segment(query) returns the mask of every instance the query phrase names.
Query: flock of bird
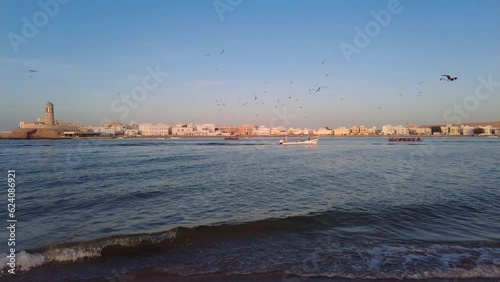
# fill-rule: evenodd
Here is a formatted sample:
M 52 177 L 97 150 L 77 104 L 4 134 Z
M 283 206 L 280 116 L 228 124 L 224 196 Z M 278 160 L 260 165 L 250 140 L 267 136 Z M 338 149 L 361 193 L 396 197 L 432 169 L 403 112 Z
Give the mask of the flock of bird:
M 27 70 L 31 73 L 30 74 L 29 77 L 31 78 L 34 76 L 32 74 L 37 72 L 39 71 L 32 69 Z
M 257 91 L 255 91 L 252 99 L 245 101 L 241 98 L 237 99 L 243 102 L 240 107 L 245 107 L 251 102 L 257 105 L 260 104 L 266 104 L 258 98 Z M 308 94 L 311 94 L 319 92 L 324 89 L 328 89 L 327 85 L 318 86 L 319 82 L 312 87 L 308 89 Z M 440 79 L 440 81 L 444 81 L 443 80 L 451 82 L 456 80 L 457 78 L 450 75 L 441 75 L 445 77 Z M 220 112 L 225 103 L 222 103 L 222 99 L 218 99 L 215 101 L 219 112 Z M 291 102 L 299 101 L 301 99 L 295 97 L 294 94 L 289 94 L 287 100 Z M 285 106 L 285 103 L 279 103 L 281 99 L 277 99 L 274 104 L 274 108 L 278 109 L 278 106 Z M 421 96 L 423 92 L 421 89 L 416 96 Z M 325 60 L 321 61 L 321 65 L 323 65 L 328 61 Z M 298 108 L 299 110 L 303 109 L 303 105 L 299 105 Z M 421 81 L 416 85 L 422 85 L 425 81 Z M 289 83 L 290 85 L 294 83 L 294 81 L 290 79 Z M 220 55 L 224 55 L 224 50 L 220 51 Z M 325 77 L 327 77 L 331 74 L 326 72 Z M 377 109 L 382 111 L 382 107 L 378 106 Z M 264 94 L 267 94 L 269 92 L 266 90 L 264 90 Z M 339 101 L 343 101 L 344 99 L 342 96 Z M 263 83 L 268 84 L 270 81 L 266 81 Z M 256 112 L 254 116 L 259 116 Z M 206 56 L 210 56 L 209 52 Z M 304 116 L 305 119 L 309 116 Z M 214 69 L 218 71 L 218 68 Z M 400 93 L 399 96 L 403 96 Z M 330 97 L 334 97 L 331 94 Z M 388 107 L 386 104 L 384 107 Z
M 257 91 L 255 91 L 253 96 L 253 100 L 243 101 L 241 107 L 245 107 L 247 105 L 252 101 L 254 104 L 258 104 L 262 105 L 265 104 L 264 101 L 259 100 L 259 96 L 257 95 Z M 308 94 L 311 94 L 319 92 L 323 89 L 328 89 L 328 86 L 325 85 L 319 86 L 319 82 L 315 84 L 315 85 L 308 89 Z M 457 80 L 457 78 L 450 75 L 441 75 L 443 76 L 439 81 L 445 81 L 452 82 Z M 226 102 L 221 99 L 215 100 L 219 112 L 226 106 Z M 299 101 L 301 99 L 293 95 L 295 94 L 289 94 L 287 99 L 291 102 Z M 279 103 L 281 99 L 277 99 L 274 105 L 274 108 L 278 109 L 278 106 L 285 106 L 285 103 Z M 38 71 L 34 69 L 28 69 L 29 74 L 30 73 L 29 77 L 33 78 L 34 73 L 37 73 Z M 223 55 L 226 50 L 222 49 L 219 54 Z M 299 105 L 298 107 L 299 111 L 303 109 L 303 105 Z M 417 96 L 421 96 L 424 91 L 419 91 Z M 323 65 L 328 61 L 324 60 L 320 63 Z M 292 84 L 295 82 L 291 79 L 288 84 Z M 421 81 L 417 83 L 420 85 L 424 83 L 424 81 Z M 382 111 L 382 107 L 378 106 L 377 109 Z M 330 73 L 326 73 L 324 77 L 328 77 Z M 264 90 L 264 94 L 268 94 L 268 90 Z M 264 84 L 268 84 L 270 82 L 265 80 Z M 210 53 L 205 54 L 207 57 L 211 55 Z M 340 101 L 342 101 L 345 99 L 341 96 Z M 254 116 L 259 116 L 256 112 Z M 242 101 L 243 99 L 239 98 L 238 100 Z M 216 72 L 219 68 L 215 68 Z M 308 118 L 308 116 L 304 116 L 304 118 Z M 403 96 L 400 93 L 399 96 Z M 331 94 L 330 97 L 334 97 Z

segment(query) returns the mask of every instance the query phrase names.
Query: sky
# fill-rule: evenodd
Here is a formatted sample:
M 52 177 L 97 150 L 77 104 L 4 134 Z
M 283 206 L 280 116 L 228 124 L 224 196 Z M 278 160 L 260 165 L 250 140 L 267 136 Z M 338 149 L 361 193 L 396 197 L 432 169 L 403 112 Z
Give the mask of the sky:
M 466 1 L 462 0 L 439 1 L 381 0 L 347 1 L 321 0 L 312 1 L 274 0 L 198 0 L 189 1 L 147 0 L 142 1 L 54 0 L 23 1 L 1 0 L 0 8 L 0 130 L 18 129 L 19 121 L 33 121 L 44 116 L 43 106 L 49 101 L 55 104 L 55 119 L 93 125 L 112 120 L 176 124 L 191 122 L 235 125 L 244 124 L 312 128 L 360 125 L 381 127 L 385 125 L 465 123 L 500 120 L 500 2 L 495 0 Z M 439 81 L 445 73 L 459 78 L 454 81 Z

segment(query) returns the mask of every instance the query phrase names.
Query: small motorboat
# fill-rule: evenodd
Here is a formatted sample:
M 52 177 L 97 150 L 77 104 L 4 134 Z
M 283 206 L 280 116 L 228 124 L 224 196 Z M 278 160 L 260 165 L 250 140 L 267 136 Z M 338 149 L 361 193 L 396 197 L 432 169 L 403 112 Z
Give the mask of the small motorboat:
M 308 140 L 304 140 L 290 141 L 289 143 L 287 136 L 285 136 L 285 140 L 280 140 L 279 143 L 281 145 L 315 145 L 318 143 L 319 139 L 319 137 L 313 138 L 309 138 Z
M 225 140 L 239 140 L 238 136 L 228 136 L 223 139 Z
M 422 139 L 418 137 L 419 138 L 390 138 L 389 137 L 388 142 L 421 142 L 422 140 Z

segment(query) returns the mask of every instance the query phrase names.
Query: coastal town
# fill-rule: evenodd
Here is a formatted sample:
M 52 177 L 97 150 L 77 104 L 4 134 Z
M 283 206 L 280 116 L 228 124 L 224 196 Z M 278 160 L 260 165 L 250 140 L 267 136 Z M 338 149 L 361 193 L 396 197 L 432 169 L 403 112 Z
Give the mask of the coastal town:
M 192 122 L 175 124 L 159 123 L 155 124 L 146 122 L 138 123 L 133 121 L 128 123 L 117 121 L 91 126 L 80 123 L 70 123 L 55 119 L 53 104 L 49 102 L 45 106 L 45 118 L 39 118 L 34 122 L 21 121 L 18 129 L 8 132 L 2 132 L 1 138 L 29 139 L 46 138 L 73 138 L 92 137 L 96 138 L 135 137 L 192 137 L 243 136 L 250 137 L 295 136 L 305 136 L 309 135 L 324 136 L 500 136 L 500 127 L 497 122 L 492 124 L 470 125 L 465 124 L 457 125 L 452 124 L 429 126 L 405 125 L 385 125 L 380 128 L 375 126 L 369 127 L 362 125 L 357 126 L 332 128 L 327 127 L 319 128 L 303 128 L 244 124 L 235 126 L 225 125 L 218 126 L 212 123 L 196 124 Z

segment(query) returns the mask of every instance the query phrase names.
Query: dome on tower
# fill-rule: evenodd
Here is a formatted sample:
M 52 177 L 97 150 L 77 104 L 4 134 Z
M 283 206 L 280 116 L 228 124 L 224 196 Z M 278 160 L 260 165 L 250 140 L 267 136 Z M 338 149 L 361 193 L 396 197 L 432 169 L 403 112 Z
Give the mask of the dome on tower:
M 44 106 L 55 106 L 50 102 L 49 102 Z

